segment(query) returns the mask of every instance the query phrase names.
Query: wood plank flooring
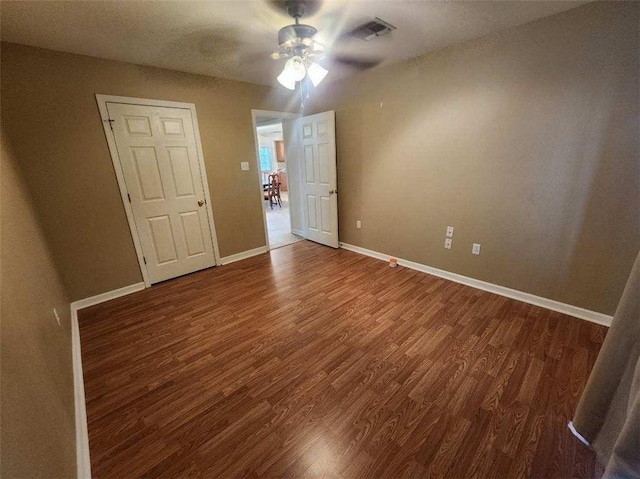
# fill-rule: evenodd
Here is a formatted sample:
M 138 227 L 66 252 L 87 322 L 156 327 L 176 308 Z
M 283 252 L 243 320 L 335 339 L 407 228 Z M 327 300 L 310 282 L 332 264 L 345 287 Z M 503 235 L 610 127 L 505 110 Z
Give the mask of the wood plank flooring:
M 94 478 L 163 477 L 281 477 L 298 478 L 497 477 L 594 477 L 594 455 L 572 437 L 566 427 L 607 331 L 604 327 L 400 267 L 392 270 L 383 262 L 343 250 L 333 250 L 305 241 L 240 262 L 192 274 L 79 312 L 92 468 Z

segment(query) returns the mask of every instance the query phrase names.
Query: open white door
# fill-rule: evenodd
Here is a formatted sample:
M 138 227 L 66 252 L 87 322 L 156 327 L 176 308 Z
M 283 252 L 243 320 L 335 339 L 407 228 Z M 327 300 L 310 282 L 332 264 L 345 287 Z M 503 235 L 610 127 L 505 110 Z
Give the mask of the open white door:
M 307 239 L 335 248 L 339 247 L 338 230 L 337 185 L 336 149 L 335 134 L 335 111 L 329 111 L 301 118 L 302 156 L 302 194 L 305 235 Z

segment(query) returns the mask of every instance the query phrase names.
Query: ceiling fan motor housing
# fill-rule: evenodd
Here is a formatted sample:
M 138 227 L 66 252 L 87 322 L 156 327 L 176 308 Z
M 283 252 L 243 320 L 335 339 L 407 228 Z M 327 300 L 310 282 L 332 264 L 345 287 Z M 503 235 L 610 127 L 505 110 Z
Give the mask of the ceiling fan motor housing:
M 313 38 L 317 33 L 317 29 L 309 25 L 301 24 L 294 24 L 283 27 L 278 34 L 278 41 L 281 48 L 309 47 L 313 42 Z
M 287 25 L 279 30 L 278 35 L 279 51 L 273 53 L 271 57 L 275 59 L 300 57 L 308 67 L 310 62 L 316 61 L 324 56 L 325 49 L 323 45 L 314 38 L 318 32 L 316 28 L 310 25 L 300 23 L 299 19 L 304 15 L 307 1 L 301 0 L 287 0 L 288 13 L 295 19 L 295 24 Z M 309 3 L 312 5 L 316 5 L 320 3 Z

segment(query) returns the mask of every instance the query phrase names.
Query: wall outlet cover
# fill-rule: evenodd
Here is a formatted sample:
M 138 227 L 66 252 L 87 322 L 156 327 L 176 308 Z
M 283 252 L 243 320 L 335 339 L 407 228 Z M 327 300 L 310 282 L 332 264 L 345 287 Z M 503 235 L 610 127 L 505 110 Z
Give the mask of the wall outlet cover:
M 454 227 L 450 226 L 448 226 L 446 232 L 446 237 L 452 238 L 454 233 Z
M 361 220 L 357 220 L 356 223 L 356 227 L 357 229 L 361 229 Z
M 248 171 L 249 169 L 249 162 L 243 162 L 245 161 L 241 162 L 241 170 L 244 171 Z
M 452 245 L 452 239 L 450 238 L 446 238 L 444 247 L 447 249 L 451 249 Z

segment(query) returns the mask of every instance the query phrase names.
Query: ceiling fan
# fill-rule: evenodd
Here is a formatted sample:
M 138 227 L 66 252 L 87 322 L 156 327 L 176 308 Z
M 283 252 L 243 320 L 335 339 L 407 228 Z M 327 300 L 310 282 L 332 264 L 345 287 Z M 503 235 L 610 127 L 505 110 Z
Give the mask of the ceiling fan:
M 315 27 L 300 23 L 300 18 L 305 14 L 306 2 L 289 0 L 286 4 L 288 14 L 294 18 L 295 23 L 284 27 L 278 32 L 279 50 L 271 54 L 273 59 L 287 58 L 283 71 L 277 78 L 278 82 L 289 89 L 294 90 L 297 82 L 302 81 L 307 74 L 314 86 L 318 85 L 329 72 L 316 62 L 325 55 L 325 46 L 315 38 L 318 32 Z
M 276 60 L 286 58 L 287 60 L 281 73 L 277 78 L 278 82 L 290 90 L 294 90 L 297 83 L 308 77 L 315 88 L 328 74 L 328 69 L 317 63 L 328 55 L 325 46 L 318 38 L 318 30 L 313 26 L 300 23 L 300 19 L 308 12 L 315 13 L 320 6 L 320 2 L 308 0 L 286 0 L 285 4 L 287 12 L 294 19 L 295 23 L 284 27 L 278 32 L 279 49 L 270 56 Z M 368 40 L 392 31 L 395 27 L 377 18 L 376 21 L 366 23 L 349 32 L 346 36 Z M 353 68 L 362 69 L 369 68 L 378 64 L 382 60 L 371 60 L 333 55 L 331 60 Z M 284 2 L 276 2 L 280 5 Z

